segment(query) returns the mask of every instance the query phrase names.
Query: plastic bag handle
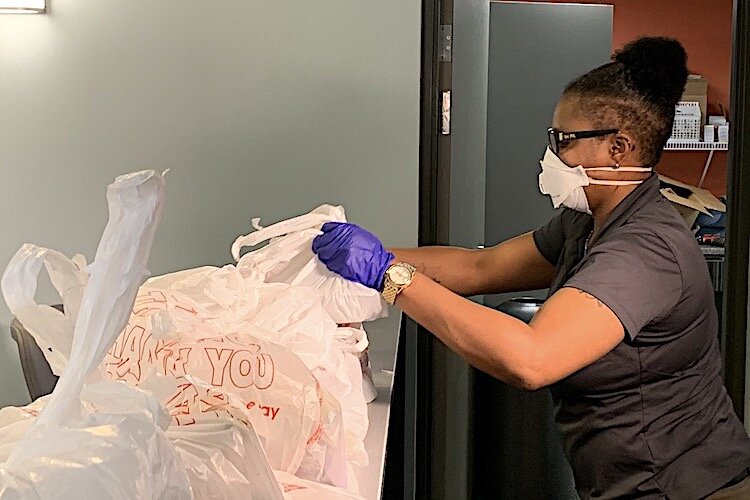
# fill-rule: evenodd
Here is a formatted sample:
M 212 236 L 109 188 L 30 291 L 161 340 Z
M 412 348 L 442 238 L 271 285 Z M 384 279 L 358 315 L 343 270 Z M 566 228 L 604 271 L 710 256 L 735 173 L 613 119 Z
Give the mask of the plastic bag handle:
M 80 393 L 84 384 L 97 368 L 107 352 L 127 324 L 138 289 L 147 276 L 146 265 L 161 213 L 164 190 L 164 177 L 151 170 L 119 176 L 108 188 L 109 219 L 96 252 L 95 261 L 88 267 L 91 271 L 88 284 L 84 292 L 74 330 L 69 363 L 59 380 L 47 405 L 37 419 L 35 426 L 65 426 L 77 423 L 80 419 Z
M 0 287 L 9 309 L 33 337 L 42 350 L 54 373 L 59 376 L 67 364 L 70 354 L 74 326 L 87 280 L 87 273 L 83 270 L 86 265 L 82 256 L 76 256 L 71 260 L 59 252 L 25 243 L 14 255 L 3 274 Z M 62 300 L 64 313 L 48 305 L 37 304 L 35 296 L 42 265 L 46 268 L 51 282 Z
M 345 222 L 346 220 L 344 209 L 340 206 L 322 205 L 309 213 L 288 219 L 266 227 L 260 226 L 260 218 L 256 218 L 252 219 L 252 225 L 257 230 L 244 236 L 239 236 L 232 245 L 231 250 L 232 255 L 235 261 L 239 261 L 241 249 L 245 247 L 255 246 L 267 240 L 292 233 L 312 229 L 318 229 L 327 222 Z
M 76 293 L 74 288 L 81 285 L 80 270 L 73 261 L 60 252 L 30 244 L 24 244 L 16 253 L 7 266 L 0 283 L 4 297 L 9 309 L 14 315 L 25 307 L 38 305 L 35 300 L 39 275 L 43 264 L 46 268 L 53 286 L 63 301 L 70 292 Z

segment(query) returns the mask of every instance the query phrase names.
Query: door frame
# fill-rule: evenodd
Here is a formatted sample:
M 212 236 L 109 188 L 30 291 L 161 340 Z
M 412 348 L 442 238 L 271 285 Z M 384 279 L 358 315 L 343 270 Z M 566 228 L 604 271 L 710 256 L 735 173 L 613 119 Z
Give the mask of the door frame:
M 422 0 L 422 34 L 420 93 L 419 194 L 419 224 L 418 241 L 420 246 L 448 244 L 449 238 L 450 212 L 450 135 L 442 134 L 442 92 L 451 86 L 451 61 L 441 60 L 444 47 L 440 26 L 453 24 L 453 0 Z M 436 487 L 439 482 L 435 479 L 449 459 L 440 441 L 440 432 L 446 420 L 445 412 L 435 403 L 440 397 L 440 388 L 433 382 L 444 379 L 447 369 L 444 358 L 440 356 L 439 342 L 429 331 L 408 319 L 408 327 L 416 338 L 411 342 L 412 354 L 408 357 L 416 364 L 413 373 L 415 388 L 415 400 L 408 403 L 414 410 L 414 445 L 413 470 L 408 471 L 414 481 L 413 497 L 405 494 L 404 498 L 442 498 Z
M 724 273 L 723 322 L 724 341 L 722 346 L 725 384 L 739 417 L 748 425 L 746 402 L 748 396 L 746 384 L 747 370 L 748 285 L 750 262 L 750 227 L 747 223 L 750 219 L 750 0 L 734 0 L 733 12 L 732 55 L 732 70 L 730 100 L 730 133 L 728 170 L 726 256 Z

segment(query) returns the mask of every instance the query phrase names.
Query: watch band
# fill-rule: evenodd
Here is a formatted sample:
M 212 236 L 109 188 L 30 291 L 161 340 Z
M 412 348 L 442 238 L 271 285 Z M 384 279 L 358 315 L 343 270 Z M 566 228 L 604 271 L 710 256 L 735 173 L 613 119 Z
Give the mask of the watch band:
M 395 300 L 399 292 L 399 288 L 394 284 L 386 277 L 386 280 L 382 294 L 382 296 L 386 302 L 390 305 L 395 305 Z

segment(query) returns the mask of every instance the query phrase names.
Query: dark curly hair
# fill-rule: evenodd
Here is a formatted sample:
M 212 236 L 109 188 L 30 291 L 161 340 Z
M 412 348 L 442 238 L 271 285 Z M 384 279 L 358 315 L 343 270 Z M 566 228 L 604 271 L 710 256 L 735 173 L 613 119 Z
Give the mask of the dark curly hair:
M 563 96 L 578 98 L 583 111 L 593 122 L 597 128 L 617 128 L 627 132 L 634 137 L 641 162 L 646 165 L 654 166 L 659 160 L 664 147 L 671 134 L 675 112 L 675 107 L 681 96 L 687 80 L 687 55 L 682 45 L 677 40 L 666 38 L 644 37 L 629 43 L 620 51 L 614 54 L 611 62 L 594 69 L 572 81 L 565 89 Z

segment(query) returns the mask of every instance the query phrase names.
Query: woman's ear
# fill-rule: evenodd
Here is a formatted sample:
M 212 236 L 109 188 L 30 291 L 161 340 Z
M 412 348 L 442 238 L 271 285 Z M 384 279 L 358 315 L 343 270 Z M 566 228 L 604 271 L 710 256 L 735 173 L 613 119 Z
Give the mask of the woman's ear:
M 628 160 L 632 160 L 635 156 L 636 147 L 635 142 L 632 137 L 625 133 L 617 133 L 612 140 L 610 146 L 610 156 L 617 166 L 625 164 Z

